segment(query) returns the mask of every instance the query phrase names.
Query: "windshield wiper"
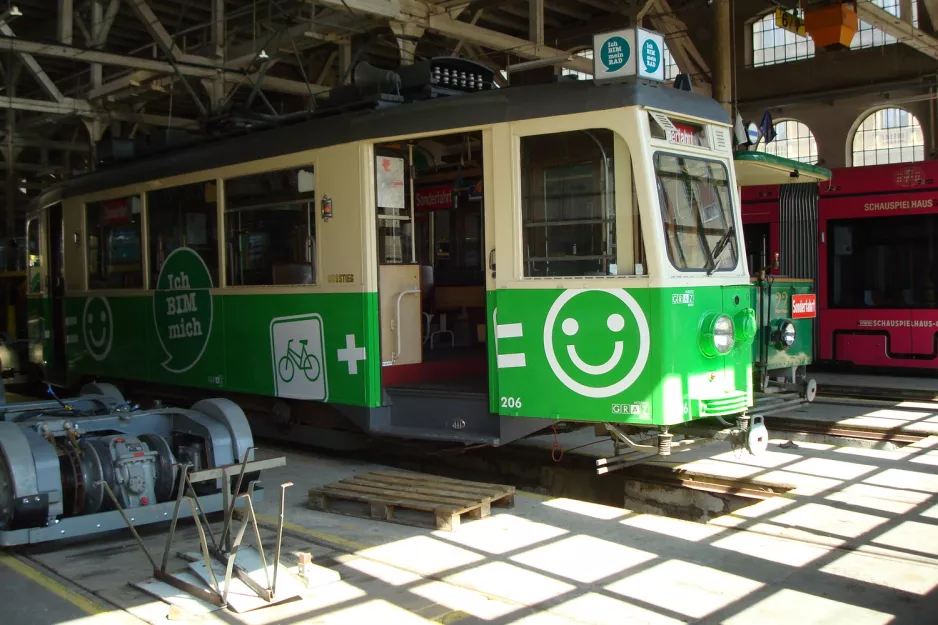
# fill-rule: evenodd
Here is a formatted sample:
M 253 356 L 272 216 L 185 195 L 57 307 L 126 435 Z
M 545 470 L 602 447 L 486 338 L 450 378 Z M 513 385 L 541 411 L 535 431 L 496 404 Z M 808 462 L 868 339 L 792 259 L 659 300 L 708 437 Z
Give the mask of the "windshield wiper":
M 706 275 L 711 276 L 717 265 L 716 260 L 722 253 L 728 244 L 735 232 L 735 228 L 732 224 L 724 233 L 718 241 L 713 249 L 709 259 L 709 267 Z

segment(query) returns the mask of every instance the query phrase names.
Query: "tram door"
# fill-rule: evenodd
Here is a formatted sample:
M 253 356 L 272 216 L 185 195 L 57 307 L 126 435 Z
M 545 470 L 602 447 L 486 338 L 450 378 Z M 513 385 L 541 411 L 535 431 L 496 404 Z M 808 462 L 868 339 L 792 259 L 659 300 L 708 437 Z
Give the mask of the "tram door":
M 46 374 L 49 381 L 64 383 L 66 371 L 66 355 L 65 351 L 66 341 L 64 260 L 64 236 L 62 204 L 57 203 L 48 208 L 48 222 L 46 244 L 48 259 L 47 267 L 48 275 L 49 316 L 45 325 L 50 333 L 51 347 L 51 357 L 47 361 L 47 369 Z
M 424 137 L 375 145 L 374 171 L 381 344 L 384 386 L 409 386 L 434 385 L 484 395 L 487 389 L 486 322 L 486 268 L 485 213 L 488 205 L 483 201 L 485 163 L 483 133 L 476 131 Z

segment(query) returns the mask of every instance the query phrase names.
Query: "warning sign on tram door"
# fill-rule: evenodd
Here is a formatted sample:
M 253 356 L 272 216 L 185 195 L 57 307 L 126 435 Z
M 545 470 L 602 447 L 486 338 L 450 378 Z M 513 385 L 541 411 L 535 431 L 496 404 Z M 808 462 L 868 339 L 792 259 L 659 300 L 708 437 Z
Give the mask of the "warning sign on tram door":
M 792 319 L 811 318 L 816 317 L 816 295 L 812 294 L 804 295 L 800 295 L 794 294 L 791 299 L 792 303 Z
M 594 81 L 600 82 L 634 76 L 649 79 L 664 81 L 663 47 L 664 43 L 662 35 L 639 28 L 637 29 L 627 29 L 595 35 L 593 41 Z

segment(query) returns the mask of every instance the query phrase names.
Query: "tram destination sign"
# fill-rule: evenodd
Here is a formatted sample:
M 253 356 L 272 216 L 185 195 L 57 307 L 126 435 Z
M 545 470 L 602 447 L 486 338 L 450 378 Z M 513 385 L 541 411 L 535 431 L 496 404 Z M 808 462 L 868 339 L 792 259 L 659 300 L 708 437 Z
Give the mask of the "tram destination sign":
M 812 318 L 816 317 L 816 294 L 794 294 L 791 299 L 792 313 L 792 319 Z
M 640 28 L 635 29 L 626 29 L 594 35 L 593 46 L 594 81 L 603 82 L 635 76 L 664 82 L 664 61 L 663 57 L 664 41 L 662 35 Z

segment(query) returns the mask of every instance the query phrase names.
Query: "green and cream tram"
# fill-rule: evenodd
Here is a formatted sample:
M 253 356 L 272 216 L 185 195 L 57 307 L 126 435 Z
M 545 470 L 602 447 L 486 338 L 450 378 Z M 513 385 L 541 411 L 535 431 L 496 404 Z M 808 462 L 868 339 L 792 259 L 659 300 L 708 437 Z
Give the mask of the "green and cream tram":
M 664 454 L 673 434 L 692 420 L 717 419 L 764 442 L 764 429 L 747 428 L 746 410 L 753 404 L 751 341 L 756 330 L 743 251 L 732 136 L 727 114 L 715 100 L 637 78 L 603 85 L 580 81 L 496 89 L 487 68 L 450 57 L 411 66 L 396 96 L 343 112 L 327 106 L 307 121 L 204 144 L 74 177 L 45 192 L 28 222 L 31 354 L 53 384 L 72 385 L 91 379 L 115 382 L 131 397 L 133 389 L 156 388 L 229 396 L 263 407 L 253 426 L 295 440 L 327 441 L 326 433 L 345 427 L 384 436 L 500 445 L 562 421 L 598 423 L 622 443 L 634 431 L 656 432 Z M 442 89 L 440 76 L 468 74 L 470 80 Z

